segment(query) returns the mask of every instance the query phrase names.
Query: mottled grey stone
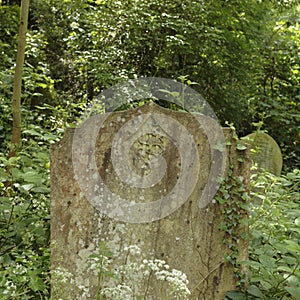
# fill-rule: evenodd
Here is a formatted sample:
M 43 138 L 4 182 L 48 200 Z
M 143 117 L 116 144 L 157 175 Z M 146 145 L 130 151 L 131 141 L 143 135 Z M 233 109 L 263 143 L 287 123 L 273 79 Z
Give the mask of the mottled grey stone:
M 52 245 L 51 258 L 52 272 L 60 268 L 70 273 L 72 278 L 62 284 L 58 276 L 53 274 L 52 284 L 52 299 L 95 300 L 97 291 L 97 276 L 89 267 L 88 258 L 96 249 L 101 241 L 105 241 L 116 255 L 112 257 L 112 265 L 125 264 L 128 253 L 123 248 L 130 245 L 138 245 L 147 259 L 164 259 L 171 268 L 180 270 L 188 276 L 191 293 L 189 299 L 214 300 L 224 299 L 225 292 L 235 288 L 236 282 L 233 266 L 225 260 L 225 255 L 230 252 L 227 245 L 223 243 L 224 233 L 219 226 L 224 222 L 223 207 L 214 200 L 199 206 L 199 202 L 203 195 L 203 191 L 214 192 L 210 189 L 205 189 L 210 174 L 212 151 L 206 133 L 192 115 L 186 113 L 167 110 L 159 107 L 147 106 L 129 111 L 112 113 L 107 117 L 105 125 L 97 136 L 95 156 L 99 173 L 110 190 L 130 201 L 154 202 L 160 196 L 168 193 L 175 187 L 180 168 L 180 156 L 175 146 L 162 135 L 146 135 L 135 141 L 131 151 L 138 151 L 143 157 L 139 160 L 133 160 L 131 167 L 141 172 L 142 163 L 150 160 L 153 155 L 163 155 L 167 166 L 165 175 L 156 185 L 142 189 L 125 185 L 118 177 L 111 161 L 112 138 L 121 127 L 120 120 L 124 123 L 142 113 L 155 111 L 175 119 L 188 129 L 194 139 L 199 155 L 198 172 L 190 176 L 196 176 L 196 185 L 187 200 L 178 208 L 164 218 L 144 223 L 131 223 L 115 220 L 105 215 L 87 200 L 75 177 L 72 156 L 73 138 L 76 129 L 67 129 L 63 140 L 51 146 L 51 237 Z M 222 129 L 228 144 L 225 150 L 226 158 L 225 178 L 230 165 L 234 167 L 232 176 L 242 178 L 246 192 L 249 188 L 249 167 L 250 161 L 248 151 L 238 151 L 232 132 L 228 129 Z M 145 299 L 162 299 L 163 293 L 161 286 L 157 285 L 150 275 L 139 288 L 145 292 Z M 247 240 L 238 239 L 231 242 L 240 249 L 240 259 L 247 260 Z M 82 154 L 82 167 L 88 164 L 89 154 L 78 145 L 78 149 L 74 149 Z M 82 129 L 83 144 L 82 148 L 89 133 Z M 243 218 L 247 218 L 246 212 L 241 209 L 238 213 Z M 247 231 L 247 225 L 239 227 L 240 232 Z M 187 176 L 186 181 L 194 179 Z M 146 167 L 143 172 L 148 172 Z M 137 154 L 131 154 L 136 158 Z
M 258 168 L 261 168 L 275 175 L 280 176 L 282 168 L 283 161 L 282 154 L 280 148 L 274 139 L 269 135 L 263 132 L 256 132 L 251 134 L 250 134 L 243 138 L 245 141 L 251 145 L 251 158 L 253 162 L 257 164 Z

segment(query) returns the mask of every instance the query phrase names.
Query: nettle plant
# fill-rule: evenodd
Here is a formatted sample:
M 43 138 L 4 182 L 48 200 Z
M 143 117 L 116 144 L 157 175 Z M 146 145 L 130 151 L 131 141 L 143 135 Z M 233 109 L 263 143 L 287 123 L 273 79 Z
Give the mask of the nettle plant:
M 125 263 L 113 268 L 110 258 L 114 255 L 109 249 L 105 243 L 101 243 L 98 252 L 90 255 L 90 268 L 95 271 L 98 278 L 98 283 L 97 300 L 106 300 L 111 299 L 115 300 L 122 299 L 139 300 L 147 298 L 147 290 L 142 290 L 141 286 L 147 286 L 144 283 L 149 281 L 150 277 L 157 282 L 157 284 L 165 295 L 163 299 L 188 299 L 190 292 L 188 285 L 189 281 L 184 273 L 176 269 L 170 269 L 169 265 L 164 260 L 156 259 L 146 259 L 138 246 L 132 245 L 124 248 L 126 259 Z
M 251 237 L 249 251 L 250 257 L 249 266 L 251 287 L 252 294 L 260 299 L 300 299 L 300 195 L 300 170 L 295 170 L 283 176 L 277 177 L 269 173 L 257 174 L 252 175 L 252 196 L 250 225 Z
M 249 248 L 249 261 L 243 262 L 248 268 L 249 282 L 246 291 L 241 291 L 229 292 L 226 299 L 238 300 L 249 299 L 258 299 L 275 300 L 300 299 L 300 203 L 300 170 L 298 169 L 285 175 L 278 177 L 266 172 L 258 173 L 256 170 L 251 177 L 251 200 L 249 204 L 249 229 L 250 233 Z

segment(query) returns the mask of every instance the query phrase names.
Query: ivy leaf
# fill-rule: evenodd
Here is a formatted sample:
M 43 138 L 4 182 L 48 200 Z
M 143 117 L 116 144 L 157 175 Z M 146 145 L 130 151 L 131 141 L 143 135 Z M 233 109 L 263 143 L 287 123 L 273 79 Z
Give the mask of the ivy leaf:
M 238 142 L 236 147 L 238 151 L 239 150 L 242 151 L 247 149 L 246 145 L 240 142 Z

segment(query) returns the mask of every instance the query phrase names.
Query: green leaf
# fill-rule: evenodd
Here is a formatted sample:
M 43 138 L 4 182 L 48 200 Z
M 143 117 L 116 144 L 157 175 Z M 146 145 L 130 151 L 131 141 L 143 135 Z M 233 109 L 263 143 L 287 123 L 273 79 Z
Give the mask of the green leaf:
M 38 132 L 32 129 L 27 129 L 29 130 L 24 130 L 23 133 L 26 133 L 33 136 L 42 136 L 41 133 Z
M 300 277 L 294 276 L 296 275 L 292 275 L 290 276 L 286 279 L 290 286 L 295 287 L 299 287 L 300 285 Z
M 297 263 L 297 259 L 294 257 L 290 255 L 285 255 L 281 257 L 283 258 L 283 260 L 288 264 L 293 265 Z
M 46 194 L 50 193 L 50 189 L 46 186 L 42 185 L 43 186 L 39 186 L 32 189 L 33 192 L 39 193 Z
M 289 273 L 291 273 L 293 270 L 289 267 L 285 265 L 281 266 L 280 266 L 276 269 L 279 271 L 283 271 Z
M 44 83 L 38 83 L 38 86 L 44 89 L 47 88 L 48 85 Z
M 287 244 L 287 248 L 288 250 L 293 252 L 300 253 L 300 245 L 297 243 L 291 240 L 286 240 L 285 243 Z
M 38 185 L 42 183 L 43 179 L 41 175 L 42 174 L 40 174 L 35 171 L 29 171 L 24 174 L 23 175 L 24 181 L 37 184 Z
M 238 151 L 239 150 L 242 151 L 247 149 L 247 146 L 244 144 L 240 142 L 238 142 L 236 147 Z
M 269 256 L 265 255 L 260 255 L 259 258 L 259 260 L 262 264 L 263 265 L 267 268 L 270 269 L 270 268 L 274 268 L 276 264 L 276 263 L 275 259 Z
M 24 189 L 26 191 L 30 191 L 28 190 L 32 189 L 35 185 L 31 183 L 29 184 L 25 184 L 20 186 L 20 188 Z
M 272 283 L 271 285 L 268 281 L 264 280 L 260 280 L 260 283 L 265 290 L 268 290 L 272 288 Z
M 22 170 L 21 172 L 18 168 L 13 168 L 11 169 L 10 170 L 10 171 L 12 175 L 14 180 L 17 180 L 22 178 L 23 176 Z
M 280 252 L 282 254 L 286 254 L 288 252 L 286 248 L 286 244 L 285 246 L 282 242 L 275 242 L 274 244 L 273 242 L 273 246 L 277 249 L 277 252 Z
M 9 158 L 9 160 L 7 161 L 7 165 L 10 166 L 15 165 L 20 159 L 20 157 L 13 157 Z
M 47 140 L 48 141 L 54 141 L 58 140 L 58 136 L 50 133 L 45 134 L 43 135 L 43 139 Z
M 46 288 L 45 284 L 42 279 L 37 276 L 34 272 L 30 272 L 31 274 L 31 278 L 29 284 L 29 285 L 33 291 L 42 291 Z
M 244 261 L 243 264 L 247 265 L 254 269 L 258 270 L 262 267 L 261 263 L 251 260 L 247 261 Z
M 248 287 L 247 292 L 251 295 L 259 298 L 260 299 L 265 299 L 265 298 L 263 294 L 257 286 L 252 285 Z
M 294 297 L 295 297 L 296 300 L 300 300 L 300 287 L 285 287 L 285 289 L 288 293 Z
M 227 299 L 234 300 L 246 300 L 247 298 L 245 294 L 241 292 L 237 291 L 231 291 L 227 292 L 225 300 Z

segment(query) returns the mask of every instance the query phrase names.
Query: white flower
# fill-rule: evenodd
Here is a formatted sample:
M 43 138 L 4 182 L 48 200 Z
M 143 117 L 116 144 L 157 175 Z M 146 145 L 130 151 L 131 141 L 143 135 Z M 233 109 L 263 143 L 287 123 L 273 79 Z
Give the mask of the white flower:
M 141 254 L 141 250 L 138 246 L 134 245 L 130 245 L 130 246 L 124 248 L 124 251 L 128 251 L 130 254 L 131 255 L 139 255 Z
M 74 29 L 79 28 L 79 24 L 76 22 L 72 22 L 70 25 L 71 28 Z

